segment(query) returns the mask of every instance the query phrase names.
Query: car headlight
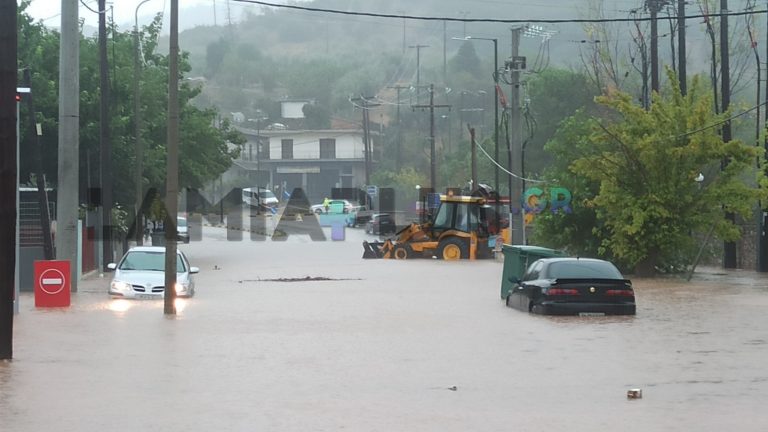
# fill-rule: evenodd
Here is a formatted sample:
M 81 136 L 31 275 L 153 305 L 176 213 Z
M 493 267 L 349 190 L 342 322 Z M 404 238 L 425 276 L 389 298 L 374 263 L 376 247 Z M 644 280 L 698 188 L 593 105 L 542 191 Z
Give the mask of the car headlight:
M 112 281 L 111 284 L 111 290 L 114 291 L 120 292 L 129 291 L 131 290 L 131 285 L 125 282 L 119 281 Z
M 175 288 L 176 294 L 180 294 L 186 292 L 188 288 L 189 284 L 187 283 L 176 283 Z

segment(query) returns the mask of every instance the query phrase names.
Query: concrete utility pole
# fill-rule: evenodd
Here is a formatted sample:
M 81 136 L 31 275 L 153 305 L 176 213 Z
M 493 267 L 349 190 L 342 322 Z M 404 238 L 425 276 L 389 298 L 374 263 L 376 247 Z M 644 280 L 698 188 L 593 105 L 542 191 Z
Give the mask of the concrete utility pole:
M 686 29 L 685 8 L 686 0 L 678 0 L 678 73 L 680 90 L 682 95 L 687 95 L 687 75 L 686 44 Z
M 510 140 L 508 149 L 508 166 L 511 172 L 518 173 L 522 176 L 524 166 L 522 144 L 522 130 L 520 92 L 521 71 L 522 65 L 518 58 L 521 33 L 525 28 L 518 26 L 511 28 L 511 48 L 512 62 L 510 70 L 511 74 L 510 113 Z M 521 204 L 524 184 L 519 178 L 508 175 L 508 184 L 510 193 L 509 214 L 510 227 L 512 232 L 511 244 L 526 244 L 525 224 L 522 206 L 518 213 L 513 210 L 514 206 Z M 517 155 L 516 159 L 513 155 Z
M 380 106 L 378 103 L 371 103 L 370 100 L 374 98 L 370 96 L 363 96 L 362 94 L 357 98 L 351 99 L 352 102 L 360 104 L 363 116 L 362 123 L 364 138 L 363 138 L 365 162 L 365 182 L 366 186 L 370 185 L 370 175 L 372 168 L 372 152 L 370 138 L 370 126 L 369 109 Z
M 402 47 L 402 51 L 404 55 L 406 51 L 406 20 L 405 15 L 406 11 L 402 10 L 397 10 L 396 12 L 401 15 L 403 15 L 403 28 Z
M 758 251 L 757 270 L 760 272 L 768 272 L 768 203 L 763 202 L 762 207 L 761 220 L 758 245 Z M 768 157 L 768 135 L 765 135 L 763 144 L 764 148 L 764 156 Z M 768 15 L 766 18 L 766 59 L 768 59 Z M 768 107 L 765 108 L 764 115 L 764 128 L 768 128 Z M 768 101 L 768 71 L 766 74 L 765 101 Z M 764 174 L 768 174 L 768 166 L 764 161 L 763 170 Z
M 170 34 L 169 49 L 169 73 L 168 104 L 167 135 L 166 196 L 166 209 L 165 238 L 166 242 L 165 253 L 165 275 L 164 314 L 169 315 L 176 315 L 175 301 L 176 295 L 175 287 L 177 280 L 177 228 L 179 167 L 178 160 L 179 132 L 179 107 L 178 92 L 179 78 L 178 59 L 179 53 L 178 30 L 178 0 L 171 0 Z
M 143 144 L 141 134 L 142 123 L 141 108 L 140 82 L 142 69 L 141 65 L 140 34 L 138 24 L 138 15 L 139 7 L 151 0 L 143 0 L 137 6 L 135 10 L 134 43 L 134 74 L 133 81 L 134 101 L 135 153 L 136 163 L 134 183 L 135 191 L 134 215 L 135 233 L 135 238 L 137 245 L 143 245 L 144 231 L 144 224 L 141 209 L 143 201 Z
M 446 22 L 447 21 L 443 20 L 443 84 L 447 86 L 447 31 Z
M 659 79 L 658 32 L 658 21 L 657 16 L 662 7 L 666 2 L 666 0 L 645 0 L 650 13 L 651 23 L 651 45 L 650 49 L 651 53 L 651 87 L 652 91 L 659 92 Z
M 730 78 L 728 28 L 728 18 L 726 14 L 728 10 L 727 0 L 721 0 L 721 15 L 720 38 L 721 60 L 721 112 L 725 113 L 728 111 L 730 103 Z M 724 247 L 723 268 L 732 269 L 737 267 L 737 263 L 736 246 L 735 242 L 724 242 Z M 726 121 L 722 126 L 722 138 L 725 143 L 730 142 L 732 138 L 731 131 L 731 121 Z M 725 216 L 728 221 L 735 224 L 735 215 L 731 212 L 727 212 Z M 723 168 L 727 165 L 728 161 L 723 161 Z
M 406 86 L 397 85 L 388 87 L 389 88 L 396 89 L 397 93 L 397 120 L 398 130 L 397 134 L 396 157 L 396 172 L 399 172 L 401 167 L 401 156 L 402 134 L 402 126 L 400 110 L 401 100 L 401 90 L 409 88 Z
M 430 110 L 430 177 L 431 187 L 433 191 L 437 191 L 436 156 L 435 129 L 435 119 L 434 112 L 435 108 L 446 108 L 450 109 L 451 105 L 434 105 L 434 84 L 430 84 L 429 88 L 430 98 L 430 105 L 414 105 L 413 108 L 428 109 Z
M 17 160 L 16 99 L 17 77 L 17 6 L 15 0 L 0 0 L 0 360 L 9 360 L 13 358 L 13 329 L 15 288 L 14 281 L 16 260 Z
M 467 125 L 468 129 L 470 138 L 471 154 L 471 175 L 472 189 L 477 188 L 478 183 L 477 174 L 477 156 L 476 151 L 477 145 L 475 133 L 475 129 L 468 124 Z
M 79 59 L 79 35 L 78 0 L 61 0 L 61 31 L 59 81 L 59 112 L 57 212 L 56 259 L 70 261 L 71 274 L 70 276 L 71 290 L 76 293 L 78 285 L 78 271 L 76 263 L 78 262 L 78 235 L 79 181 Z
M 110 120 L 109 99 L 110 85 L 108 71 L 106 20 L 106 0 L 99 0 L 98 6 L 99 18 L 99 40 L 100 74 L 100 166 L 102 209 L 102 237 L 103 271 L 106 271 L 107 264 L 113 261 L 112 240 L 113 233 L 111 221 L 112 201 L 112 152 L 110 138 Z

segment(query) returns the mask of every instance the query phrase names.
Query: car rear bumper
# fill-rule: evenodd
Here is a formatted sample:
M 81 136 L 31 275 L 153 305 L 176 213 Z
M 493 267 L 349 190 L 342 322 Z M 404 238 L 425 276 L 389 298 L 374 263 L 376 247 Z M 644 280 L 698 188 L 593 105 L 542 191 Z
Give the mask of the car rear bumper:
M 593 314 L 618 315 L 636 315 L 636 307 L 635 303 L 592 303 L 570 302 L 562 302 L 546 301 L 539 304 L 535 304 L 531 311 L 535 313 L 549 315 L 566 315 Z

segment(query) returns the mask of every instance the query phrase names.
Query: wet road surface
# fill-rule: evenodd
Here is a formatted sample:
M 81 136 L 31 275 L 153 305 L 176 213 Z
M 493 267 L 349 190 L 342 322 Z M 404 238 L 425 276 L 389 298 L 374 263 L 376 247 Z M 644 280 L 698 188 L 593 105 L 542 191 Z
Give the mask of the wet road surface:
M 0 364 L 0 431 L 375 431 L 768 431 L 768 277 L 749 272 L 699 271 L 690 283 L 674 279 L 635 280 L 638 305 L 637 317 L 541 317 L 506 308 L 498 295 L 502 263 L 491 261 L 466 262 L 362 260 L 362 229 L 348 230 L 345 242 L 314 242 L 294 236 L 283 242 L 227 242 L 223 228 L 205 230 L 204 241 L 180 246 L 200 269 L 195 299 L 181 300 L 176 318 L 163 317 L 162 302 L 113 300 L 105 296 L 109 276 L 82 281 L 69 310 L 35 310 L 32 296 L 25 293 L 15 322 L 14 361 Z M 341 279 L 333 281 L 289 282 L 265 280 L 311 276 Z M 627 400 L 629 388 L 643 389 L 643 399 Z

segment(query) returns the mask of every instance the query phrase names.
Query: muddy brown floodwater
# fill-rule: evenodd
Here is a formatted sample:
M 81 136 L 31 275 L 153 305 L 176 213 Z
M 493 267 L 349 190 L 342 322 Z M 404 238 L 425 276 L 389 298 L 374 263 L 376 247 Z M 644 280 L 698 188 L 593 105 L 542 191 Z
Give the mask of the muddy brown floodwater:
M 14 361 L 0 363 L 0 431 L 401 431 L 767 431 L 768 425 L 768 277 L 752 272 L 702 269 L 688 283 L 677 279 L 634 279 L 639 307 L 635 317 L 541 317 L 506 308 L 499 297 L 502 263 L 491 261 L 468 262 L 361 260 L 363 232 L 347 229 L 345 242 L 313 242 L 300 237 L 281 242 L 227 241 L 223 229 L 207 229 L 203 241 L 180 246 L 202 270 L 197 279 L 197 297 L 179 302 L 176 318 L 163 317 L 162 302 L 113 300 L 105 296 L 108 279 L 95 276 L 83 281 L 70 309 L 35 310 L 31 294 L 24 294 L 15 322 Z M 643 399 L 627 399 L 628 389 L 642 389 Z

